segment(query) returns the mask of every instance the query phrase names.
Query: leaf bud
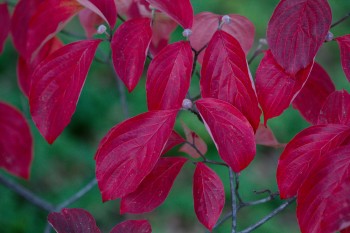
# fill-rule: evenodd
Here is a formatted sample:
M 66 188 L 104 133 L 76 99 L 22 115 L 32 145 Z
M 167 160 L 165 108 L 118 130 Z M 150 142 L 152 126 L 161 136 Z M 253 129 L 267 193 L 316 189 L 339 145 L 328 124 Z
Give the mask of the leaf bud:
M 107 28 L 106 26 L 102 24 L 101 26 L 100 24 L 97 30 L 97 33 L 100 34 L 104 34 L 106 32 Z
M 183 36 L 189 38 L 187 37 L 191 36 L 192 32 L 192 30 L 190 29 L 185 29 L 182 34 Z
M 192 101 L 189 99 L 184 99 L 182 103 L 182 107 L 185 109 L 191 109 L 193 105 Z

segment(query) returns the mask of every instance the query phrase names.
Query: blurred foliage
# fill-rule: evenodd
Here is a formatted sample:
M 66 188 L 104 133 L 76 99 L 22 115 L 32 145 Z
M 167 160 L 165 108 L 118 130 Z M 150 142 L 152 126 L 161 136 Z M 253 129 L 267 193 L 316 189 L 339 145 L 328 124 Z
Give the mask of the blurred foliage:
M 28 119 L 35 141 L 35 152 L 30 180 L 26 182 L 9 175 L 7 176 L 26 187 L 45 199 L 55 204 L 62 202 L 81 188 L 94 177 L 94 162 L 93 157 L 99 142 L 108 130 L 123 119 L 117 84 L 110 66 L 95 61 L 91 68 L 75 113 L 71 123 L 53 145 L 48 145 L 31 122 L 27 100 L 21 93 L 16 82 L 16 69 L 17 55 L 9 39 L 0 58 L 0 100 L 8 102 L 20 109 Z M 150 220 L 155 233 L 205 232 L 205 228 L 196 219 L 193 208 L 191 183 L 194 167 L 192 163 L 187 163 L 178 178 L 168 198 L 164 204 L 151 213 L 143 215 L 119 215 L 119 200 L 103 203 L 97 187 L 71 206 L 82 208 L 90 211 L 103 231 L 107 232 L 117 223 L 125 219 L 136 218 L 146 218 Z M 46 224 L 47 213 L 24 200 L 16 194 L 0 185 L 0 231 L 4 233 L 32 233 L 43 232 Z M 196 13 L 208 11 L 220 14 L 234 13 L 243 15 L 250 19 L 256 27 L 256 42 L 265 36 L 267 23 L 279 0 L 246 0 L 242 1 L 214 0 L 191 0 Z M 270 189 L 277 192 L 275 175 L 278 157 L 282 151 L 259 146 L 255 161 L 240 175 L 240 193 L 244 200 L 249 201 L 262 198 L 265 194 L 254 194 L 254 190 Z M 270 120 L 269 124 L 280 141 L 287 142 L 308 125 L 294 109 L 290 108 L 277 118 Z M 332 77 L 338 89 L 350 90 L 349 85 L 341 68 L 336 41 L 324 44 L 317 57 L 317 61 L 322 64 Z M 295 204 L 287 209 L 255 231 L 265 233 L 291 233 L 299 231 L 295 215 Z M 243 209 L 238 215 L 238 228 L 242 229 L 252 224 L 278 206 L 281 202 L 276 200 L 269 203 Z M 131 116 L 147 111 L 144 77 L 133 93 L 127 93 L 127 99 Z M 212 142 L 204 127 L 192 113 L 181 112 L 178 117 L 197 132 L 208 143 L 209 149 L 207 155 L 214 160 L 219 158 Z M 340 0 L 329 0 L 332 8 L 335 22 L 350 11 L 350 1 Z M 224 182 L 227 195 L 227 205 L 223 213 L 230 211 L 228 172 L 226 168 L 211 166 L 220 176 Z M 350 19 L 332 30 L 335 37 L 350 33 Z M 67 29 L 79 34 L 83 33 L 76 18 Z M 229 232 L 230 221 L 229 221 L 213 232 L 217 233 Z M 250 67 L 253 75 L 261 57 L 260 55 Z M 179 27 L 174 34 L 172 40 L 181 39 L 181 30 Z M 198 93 L 198 81 L 194 80 L 193 84 L 197 86 L 191 89 L 193 96 Z M 73 38 L 58 34 L 67 44 Z M 108 43 L 101 45 L 103 51 L 108 54 Z M 179 132 L 183 134 L 178 120 L 176 127 Z M 169 154 L 180 155 L 175 149 Z

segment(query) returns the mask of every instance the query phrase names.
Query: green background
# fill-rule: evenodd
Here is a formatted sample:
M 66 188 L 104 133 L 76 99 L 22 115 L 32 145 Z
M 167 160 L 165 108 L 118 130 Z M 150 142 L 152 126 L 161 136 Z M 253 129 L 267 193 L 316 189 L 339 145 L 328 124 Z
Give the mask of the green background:
M 17 55 L 9 39 L 0 58 L 0 100 L 12 104 L 22 111 L 30 123 L 35 142 L 34 149 L 34 158 L 29 182 L 9 175 L 1 169 L 1 173 L 21 184 L 43 198 L 55 204 L 60 203 L 75 193 L 93 178 L 95 167 L 93 157 L 99 142 L 111 127 L 123 120 L 118 88 L 110 66 L 94 62 L 91 68 L 80 98 L 76 111 L 69 125 L 53 145 L 48 145 L 34 126 L 30 117 L 27 99 L 22 95 L 17 85 L 16 70 Z M 192 178 L 194 167 L 192 163 L 187 163 L 177 179 L 171 192 L 165 203 L 151 213 L 142 215 L 119 215 L 119 200 L 102 203 L 97 186 L 70 207 L 84 208 L 92 214 L 103 232 L 108 232 L 114 225 L 123 220 L 145 218 L 149 220 L 155 233 L 205 232 L 205 228 L 197 220 L 193 210 L 192 191 Z M 47 213 L 29 203 L 21 197 L 0 185 L 0 233 L 32 233 L 43 232 L 46 224 Z M 265 35 L 268 20 L 279 0 L 191 0 L 195 13 L 209 11 L 220 14 L 240 14 L 250 19 L 256 27 L 256 42 Z M 277 163 L 281 150 L 259 146 L 255 161 L 241 174 L 240 193 L 244 200 L 251 201 L 265 197 L 265 194 L 256 195 L 253 191 L 267 189 L 277 191 L 275 175 Z M 277 118 L 270 120 L 269 125 L 280 142 L 287 142 L 299 132 L 310 125 L 291 107 Z M 338 89 L 350 90 L 339 60 L 339 51 L 336 42 L 325 43 L 319 52 L 317 60 L 330 74 Z M 287 233 L 300 232 L 295 215 L 295 204 L 291 206 L 255 231 L 265 233 Z M 276 200 L 262 205 L 244 208 L 238 215 L 238 229 L 243 229 L 252 224 L 278 206 L 281 202 Z M 219 158 L 211 140 L 204 127 L 192 113 L 180 112 L 176 127 L 177 131 L 183 134 L 179 121 L 184 121 L 208 143 L 208 157 L 215 159 Z M 132 94 L 126 93 L 131 117 L 146 111 L 145 79 L 143 78 Z M 335 21 L 346 15 L 350 10 L 350 0 L 329 0 Z M 220 176 L 224 182 L 227 199 L 223 214 L 230 211 L 228 172 L 226 168 L 211 166 Z M 350 19 L 331 30 L 336 37 L 350 33 Z M 76 19 L 67 28 L 78 34 L 83 33 Z M 213 232 L 230 232 L 230 220 Z M 250 67 L 253 76 L 262 56 L 260 55 Z M 173 41 L 181 37 L 181 30 L 179 27 L 173 35 Z M 198 88 L 198 84 L 191 89 L 194 96 Z M 70 41 L 66 36 L 58 34 L 65 42 Z M 176 155 L 185 155 L 174 150 L 169 154 Z M 104 49 L 108 47 L 106 43 L 100 46 Z

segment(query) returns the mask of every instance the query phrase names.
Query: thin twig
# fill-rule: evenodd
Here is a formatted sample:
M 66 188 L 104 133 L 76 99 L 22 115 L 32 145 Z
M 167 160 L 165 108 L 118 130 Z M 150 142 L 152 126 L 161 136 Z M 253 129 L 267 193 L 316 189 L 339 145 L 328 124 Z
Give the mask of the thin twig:
M 119 19 L 123 22 L 127 21 L 119 14 L 117 15 L 118 19 Z
M 218 165 L 227 167 L 229 166 L 225 163 L 215 161 L 207 159 L 204 154 L 200 151 L 194 143 L 194 140 L 192 143 L 187 141 L 184 142 L 189 145 L 194 149 L 195 149 L 198 154 L 200 155 L 203 160 L 202 162 L 205 163 Z
M 236 233 L 236 229 L 237 213 L 237 205 L 235 189 L 236 185 L 235 184 L 235 175 L 231 168 L 229 168 L 230 187 L 231 192 L 231 196 L 232 220 L 232 228 L 231 233 Z
M 266 39 L 265 38 L 261 38 L 260 40 L 259 38 L 259 43 L 252 56 L 249 60 L 248 62 L 249 66 L 254 60 L 257 56 L 265 52 L 265 50 L 263 48 L 264 45 L 267 45 Z
M 331 29 L 332 28 L 338 25 L 346 20 L 350 17 L 350 12 L 342 18 L 331 25 Z
M 235 194 L 237 198 L 239 205 L 239 206 L 244 203 L 239 193 L 239 173 L 236 173 L 235 180 L 236 185 L 235 188 Z
M 264 217 L 256 223 L 250 226 L 244 230 L 239 232 L 240 233 L 249 233 L 256 229 L 265 223 L 277 214 L 282 211 L 288 206 L 295 201 L 296 198 L 292 198 L 286 201 L 286 202 L 282 204 L 270 213 Z
M 278 192 L 276 193 L 271 193 L 268 197 L 264 198 L 263 198 L 259 200 L 248 202 L 242 202 L 239 207 L 239 209 L 244 207 L 249 206 L 257 205 L 265 203 L 275 199 L 278 195 L 279 197 L 279 193 Z
M 27 189 L 16 183 L 12 181 L 6 177 L 1 174 L 0 175 L 0 183 L 1 183 L 8 188 L 24 198 L 31 203 L 46 211 L 50 212 L 54 210 L 55 208 L 52 204 L 46 201 Z

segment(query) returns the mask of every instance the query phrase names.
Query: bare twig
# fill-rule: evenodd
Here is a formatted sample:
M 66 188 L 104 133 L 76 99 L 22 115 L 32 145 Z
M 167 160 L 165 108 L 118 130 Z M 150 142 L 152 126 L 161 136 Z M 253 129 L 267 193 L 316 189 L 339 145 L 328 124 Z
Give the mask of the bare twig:
M 350 17 L 350 11 L 348 14 L 343 17 L 339 20 L 332 24 L 331 27 L 332 28 L 338 25 L 346 20 Z
M 8 188 L 24 198 L 31 203 L 44 210 L 48 212 L 50 212 L 54 210 L 55 208 L 52 204 L 44 200 L 32 192 L 18 184 L 12 181 L 6 177 L 1 174 L 0 175 L 0 183 L 1 183 Z
M 231 170 L 233 169 L 229 168 L 230 187 L 231 192 L 231 196 L 232 220 L 232 228 L 231 233 L 236 233 L 236 227 L 237 215 L 238 205 L 237 207 L 236 193 L 235 188 L 236 190 L 235 179 L 236 181 L 235 176 L 238 176 Z
M 265 52 L 265 50 L 263 48 L 264 45 L 267 45 L 266 39 L 265 38 L 261 38 L 260 40 L 259 38 L 259 43 L 252 56 L 249 60 L 248 62 L 249 66 L 254 60 L 257 56 Z
M 295 201 L 296 198 L 292 198 L 286 201 L 286 202 L 282 204 L 270 213 L 264 217 L 256 223 L 250 226 L 244 230 L 239 232 L 240 233 L 249 233 L 256 229 L 265 223 L 277 214 L 282 211 L 288 206 Z
M 239 193 L 239 175 L 241 174 L 237 173 L 236 172 L 235 179 L 235 184 L 236 182 L 235 190 L 235 194 L 237 198 L 239 205 L 240 206 L 244 203 Z
M 119 14 L 117 15 L 118 19 L 119 19 L 123 22 L 127 21 Z
M 248 202 L 242 202 L 239 207 L 240 208 L 244 208 L 242 207 L 257 205 L 265 203 L 275 199 L 275 198 L 279 196 L 279 194 L 277 191 L 276 193 L 272 193 L 267 197 L 259 200 Z

